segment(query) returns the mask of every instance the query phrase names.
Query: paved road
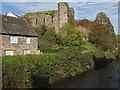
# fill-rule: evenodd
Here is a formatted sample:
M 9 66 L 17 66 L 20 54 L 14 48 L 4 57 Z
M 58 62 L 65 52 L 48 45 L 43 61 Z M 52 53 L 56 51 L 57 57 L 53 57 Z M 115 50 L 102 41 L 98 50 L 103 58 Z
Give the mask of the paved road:
M 113 62 L 108 64 L 107 67 L 103 68 L 98 70 L 90 71 L 81 75 L 74 77 L 70 77 L 66 79 L 60 80 L 59 82 L 55 83 L 49 87 L 54 88 L 120 88 L 119 85 L 120 87 L 120 61 L 115 61 Z

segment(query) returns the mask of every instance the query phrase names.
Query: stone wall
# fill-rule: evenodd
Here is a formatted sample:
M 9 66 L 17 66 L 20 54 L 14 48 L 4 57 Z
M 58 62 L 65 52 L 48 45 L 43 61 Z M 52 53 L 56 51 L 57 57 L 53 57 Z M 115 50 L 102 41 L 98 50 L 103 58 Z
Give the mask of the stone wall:
M 53 23 L 53 27 L 57 33 L 58 31 L 59 33 L 59 22 L 58 11 L 56 10 L 54 14 Z
M 67 23 L 70 15 L 72 15 L 74 18 L 74 9 L 69 7 L 68 3 L 64 2 L 60 2 L 59 4 L 58 2 L 58 10 L 54 10 L 39 12 L 27 13 L 23 16 L 22 17 L 29 23 L 34 27 L 36 28 L 36 27 L 38 28 L 42 26 L 40 25 L 48 26 L 46 27 L 54 28 L 56 32 L 59 32 L 60 28 L 66 23 Z
M 74 9 L 73 8 L 69 8 L 69 16 L 73 16 L 74 17 L 75 16 Z
M 67 3 L 60 2 L 59 4 L 58 2 L 58 6 L 59 18 L 59 23 L 60 27 L 59 25 L 60 29 L 63 25 L 66 25 L 64 24 L 68 22 L 68 21 L 69 7 Z
M 31 38 L 30 41 L 31 39 L 30 44 L 27 44 L 25 41 L 26 36 L 17 36 L 18 38 L 18 43 L 10 43 L 10 35 L 0 35 L 1 38 L 2 36 L 2 42 L 1 40 L 2 44 L 2 50 L 1 51 L 3 52 L 0 52 L 0 55 L 4 55 L 4 51 L 7 50 L 13 50 L 14 51 L 14 55 L 18 55 L 19 54 L 20 55 L 24 53 L 22 52 L 26 49 L 29 49 L 31 54 L 37 54 L 38 53 L 37 48 L 38 50 L 38 44 L 37 46 L 38 42 L 37 44 L 38 40 L 37 42 L 37 37 L 29 37 Z
M 2 46 L 3 48 L 2 43 L 2 35 L 0 35 L 0 57 L 2 54 Z

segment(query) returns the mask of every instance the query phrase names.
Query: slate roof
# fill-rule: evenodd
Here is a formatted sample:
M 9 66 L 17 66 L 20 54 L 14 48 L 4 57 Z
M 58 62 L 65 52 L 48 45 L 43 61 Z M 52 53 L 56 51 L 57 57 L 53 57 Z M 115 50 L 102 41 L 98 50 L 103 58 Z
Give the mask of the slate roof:
M 3 15 L 0 15 L 0 18 L 2 16 L 2 31 L 0 33 L 3 34 L 8 34 L 17 35 L 32 36 L 37 36 L 37 34 L 35 30 L 32 26 L 29 25 L 31 24 L 29 24 L 24 20 L 20 18 L 16 18 L 8 16 Z

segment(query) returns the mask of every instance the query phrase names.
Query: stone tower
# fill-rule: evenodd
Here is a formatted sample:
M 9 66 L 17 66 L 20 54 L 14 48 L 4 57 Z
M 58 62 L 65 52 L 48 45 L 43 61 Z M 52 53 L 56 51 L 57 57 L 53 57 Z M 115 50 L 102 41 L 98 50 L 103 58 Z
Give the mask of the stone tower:
M 68 15 L 69 11 L 68 13 L 69 9 L 68 3 L 63 2 L 59 2 L 61 3 L 58 3 L 58 8 L 59 22 L 59 28 L 61 28 L 64 24 L 68 22 Z

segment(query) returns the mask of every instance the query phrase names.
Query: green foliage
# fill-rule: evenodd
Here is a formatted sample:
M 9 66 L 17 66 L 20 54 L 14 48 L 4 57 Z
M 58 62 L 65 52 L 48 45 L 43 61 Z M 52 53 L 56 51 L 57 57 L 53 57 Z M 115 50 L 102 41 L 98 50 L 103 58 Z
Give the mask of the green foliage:
M 108 26 L 102 24 L 96 23 L 98 22 L 93 22 L 93 26 L 94 26 L 91 30 L 89 37 L 89 42 L 92 42 L 90 43 L 97 45 L 95 46 L 100 47 L 105 51 L 111 51 L 115 49 L 116 47 L 116 36 L 112 34 L 110 34 L 108 30 Z
M 60 51 L 58 50 L 64 49 L 64 47 L 56 44 L 56 45 L 51 46 L 53 47 L 45 48 L 44 48 L 39 49 L 45 53 L 58 53 Z
M 31 75 L 38 75 L 39 77 L 43 77 L 43 76 L 47 77 L 51 75 L 52 75 L 53 71 L 53 69 L 56 69 L 55 66 L 56 68 L 55 64 L 60 63 L 57 60 L 56 54 L 45 54 L 43 55 L 35 55 L 19 56 L 7 56 L 3 57 L 3 73 L 2 71 L 3 75 L 3 88 L 28 88 L 32 87 L 31 83 L 32 81 L 31 79 Z M 52 79 L 52 76 L 51 77 Z
M 46 11 L 46 15 L 48 15 L 52 16 L 52 19 L 55 15 L 55 10 L 51 10 L 47 12 Z
M 75 75 L 80 73 L 84 71 L 92 69 L 94 66 L 92 65 L 94 65 L 91 57 L 88 56 L 88 54 L 84 54 L 80 53 L 80 50 L 82 49 L 76 48 L 67 48 L 69 49 L 59 50 L 61 51 L 57 54 L 53 53 L 37 55 L 13 56 L 4 56 L 3 59 L 3 82 L 3 88 L 29 88 L 33 86 L 31 82 L 33 82 L 32 78 L 31 78 L 32 76 L 47 77 L 49 78 L 49 83 L 52 83 L 59 79 L 71 76 L 75 76 Z M 86 68 L 86 64 L 88 63 L 90 68 Z M 57 49 L 60 47 L 56 47 Z
M 23 16 L 26 16 L 27 17 L 35 15 L 41 15 L 41 14 L 45 15 L 49 15 L 53 17 L 54 17 L 55 11 L 56 10 L 51 10 L 49 11 L 37 12 L 27 13 Z
M 97 50 L 99 48 L 95 47 L 96 46 L 88 42 L 84 42 L 86 43 L 82 44 L 81 48 L 82 48 L 89 51 L 93 51 L 93 52 Z
M 57 35 L 56 33 L 56 42 L 59 46 L 62 42 L 63 35 L 62 37 L 62 35 L 58 33 Z
M 94 67 L 93 54 L 97 58 L 105 57 L 110 58 L 115 58 L 114 53 L 117 51 L 113 51 L 116 46 L 115 44 L 116 42 L 114 32 L 109 33 L 109 31 L 108 27 L 112 29 L 114 28 L 97 23 L 96 21 L 92 22 L 88 20 L 83 20 L 78 22 L 78 25 L 82 25 L 87 28 L 89 27 L 91 30 L 89 38 L 89 42 L 84 42 L 82 38 L 83 38 L 83 34 L 80 30 L 80 29 L 75 26 L 73 16 L 69 16 L 69 18 L 68 23 L 61 28 L 59 33 L 57 34 L 55 33 L 53 28 L 49 28 L 45 26 L 40 26 L 42 27 L 35 29 L 38 34 L 38 45 L 40 49 L 44 54 L 36 55 L 28 55 L 22 56 L 24 55 L 18 56 L 4 56 L 2 62 L 3 60 L 3 88 L 30 88 L 34 85 L 32 85 L 33 79 L 30 77 L 34 76 L 45 77 L 49 78 L 49 83 L 52 83 L 62 78 L 68 77 L 70 76 L 74 76 L 82 72 L 93 69 Z M 46 15 L 49 14 L 53 16 L 55 11 L 45 12 Z M 103 51 L 107 51 L 110 50 L 114 52 L 105 52 Z M 35 14 L 39 14 L 41 13 L 37 13 Z
M 33 86 L 31 82 L 35 81 L 30 77 L 35 76 L 44 77 L 49 78 L 49 83 L 52 83 L 62 78 L 68 77 L 70 76 L 74 76 L 82 72 L 84 72 L 90 70 L 94 68 L 93 55 L 94 55 L 98 58 L 106 56 L 107 58 L 111 58 L 109 57 L 114 54 L 110 53 L 107 52 L 105 53 L 100 49 L 96 48 L 95 46 L 91 44 L 86 42 L 84 45 L 76 47 L 65 47 L 57 45 L 52 48 L 52 49 L 56 49 L 58 53 L 54 53 L 35 55 L 28 55 L 22 56 L 24 55 L 18 56 L 4 56 L 3 59 L 3 82 L 3 88 L 30 88 Z M 36 83 L 37 85 L 37 82 Z
M 71 47 L 64 49 L 59 52 L 58 57 L 60 60 L 64 61 L 71 62 L 71 65 L 76 66 L 73 62 L 75 61 L 79 63 L 80 63 L 82 69 L 86 69 L 86 67 L 87 65 L 85 64 L 89 63 L 90 68 L 88 69 L 92 69 L 94 65 L 93 66 L 92 56 L 91 52 L 87 52 L 83 53 L 82 50 L 83 52 L 82 48 L 78 47 Z
M 44 26 L 40 26 L 42 27 L 36 29 L 36 31 L 38 34 L 38 45 L 41 50 L 44 50 L 52 48 L 56 43 L 56 35 L 54 31 L 54 29 Z
M 105 57 L 107 58 L 111 58 L 115 60 L 116 58 L 116 54 L 113 52 L 105 52 Z
M 75 24 L 74 15 L 72 15 L 70 14 L 68 19 L 68 23 L 73 26 L 75 26 Z
M 83 28 L 91 29 L 92 27 L 92 21 L 91 21 L 87 19 L 84 19 L 80 20 L 75 20 L 75 26 L 79 27 L 80 26 L 85 27 Z
M 67 24 L 63 27 L 62 27 L 60 31 L 62 32 L 60 32 L 61 38 L 59 35 L 60 39 L 59 37 L 59 43 L 63 45 L 64 46 L 78 46 L 82 45 L 83 41 L 82 36 L 82 32 L 78 29 L 80 28 L 75 27 L 70 24 Z M 64 35 L 63 33 L 64 31 Z M 66 32 L 66 33 L 65 34 L 65 32 Z
M 120 36 L 118 36 L 118 56 L 120 59 Z
M 9 57 L 11 56 L 7 56 L 2 58 L 3 59 L 2 72 L 3 73 L 2 76 L 3 76 L 2 79 L 2 84 L 3 88 L 22 88 L 31 87 L 31 86 L 29 82 L 29 72 L 26 72 L 26 68 L 27 70 L 25 63 L 24 64 L 25 57 L 19 56 Z
M 89 42 L 90 42 L 95 45 L 97 46 L 95 47 L 101 48 L 105 51 L 110 51 L 111 53 L 114 49 L 115 50 L 117 44 L 116 41 L 116 36 L 114 30 L 114 28 L 111 23 L 108 17 L 102 12 L 100 12 L 97 16 L 95 21 L 89 21 L 88 19 L 78 20 L 75 21 L 75 25 L 77 26 L 81 26 L 86 28 L 90 30 L 89 37 Z
M 120 58 L 120 35 L 117 35 L 116 39 L 117 37 L 117 42 L 116 55 L 119 60 Z

